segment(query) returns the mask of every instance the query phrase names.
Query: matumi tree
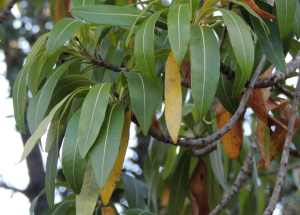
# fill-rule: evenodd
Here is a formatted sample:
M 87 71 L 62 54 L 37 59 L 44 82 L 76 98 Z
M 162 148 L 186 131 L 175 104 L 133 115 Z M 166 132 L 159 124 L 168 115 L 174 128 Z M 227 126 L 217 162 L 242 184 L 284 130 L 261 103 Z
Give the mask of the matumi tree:
M 51 31 L 40 36 L 33 46 L 15 82 L 13 93 L 15 116 L 18 130 L 25 133 L 27 126 L 32 134 L 25 145 L 22 160 L 27 157 L 43 135 L 47 133 L 44 149 L 48 154 L 46 165 L 45 190 L 49 208 L 45 214 L 76 214 L 80 215 L 101 214 L 168 214 L 172 215 L 236 214 L 272 214 L 276 206 L 285 194 L 285 178 L 293 167 L 289 165 L 289 156 L 298 157 L 297 144 L 300 140 L 297 132 L 300 122 L 298 115 L 300 83 L 295 86 L 287 85 L 286 80 L 299 75 L 300 57 L 300 0 L 255 1 L 251 0 L 175 0 L 171 2 L 119 0 L 85 0 L 57 1 L 51 0 L 50 4 L 55 24 Z M 142 175 L 122 170 L 125 154 L 128 147 L 130 126 L 134 124 L 137 129 L 136 133 L 152 138 L 143 156 Z M 55 204 L 54 200 L 56 187 L 64 187 L 67 191 L 62 201 Z M 57 168 L 59 159 L 62 164 L 62 171 Z M 286 56 L 291 56 L 291 60 L 286 64 Z

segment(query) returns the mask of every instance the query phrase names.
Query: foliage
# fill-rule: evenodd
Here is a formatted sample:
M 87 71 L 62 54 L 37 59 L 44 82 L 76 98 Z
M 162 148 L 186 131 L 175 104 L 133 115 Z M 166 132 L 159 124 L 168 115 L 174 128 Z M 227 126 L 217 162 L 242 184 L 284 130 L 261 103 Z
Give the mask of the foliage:
M 266 56 L 268 60 L 263 67 L 259 79 L 268 81 L 276 73 L 288 73 L 284 58 L 289 54 L 295 57 L 299 49 L 299 30 L 300 2 L 296 0 L 276 0 L 274 6 L 264 1 L 208 0 L 199 2 L 182 0 L 169 3 L 157 1 L 105 1 L 87 0 L 57 1 L 51 0 L 50 4 L 55 25 L 51 31 L 40 36 L 33 46 L 16 80 L 13 91 L 15 115 L 18 131 L 25 132 L 27 122 L 32 135 L 25 145 L 22 159 L 26 158 L 45 133 L 47 137 L 45 149 L 48 153 L 46 168 L 46 191 L 50 214 L 91 214 L 98 212 L 102 214 L 117 214 L 113 207 L 118 206 L 118 212 L 130 214 L 206 214 L 217 205 L 234 181 L 244 159 L 249 152 L 253 152 L 253 180 L 249 180 L 227 213 L 262 214 L 268 194 L 267 185 L 274 183 L 267 172 L 277 167 L 279 156 L 283 148 L 289 120 L 292 116 L 289 93 L 294 87 L 286 87 L 283 79 L 273 84 L 252 91 L 249 101 L 243 98 L 247 93 L 250 79 L 256 81 L 254 71 Z M 122 174 L 122 166 L 128 142 L 129 125 L 131 121 L 136 124 L 138 132 L 153 138 L 150 143 L 143 163 L 141 176 L 134 176 L 126 172 Z M 213 142 L 221 140 L 223 144 L 208 156 L 201 154 L 201 149 L 212 142 L 199 141 L 198 137 L 204 137 L 231 124 L 228 134 L 223 133 Z M 54 204 L 55 187 L 64 186 L 70 194 L 60 203 Z M 253 110 L 253 114 L 244 114 L 245 110 L 234 113 L 244 101 Z M 57 163 L 61 155 L 63 177 L 58 177 Z M 242 124 L 248 125 L 251 135 L 245 135 Z M 244 210 L 245 201 L 251 203 L 251 210 Z M 230 122 L 235 113 L 240 114 L 235 123 Z M 257 150 L 253 149 L 253 138 L 257 143 Z M 298 128 L 300 121 L 297 117 L 295 128 Z M 300 140 L 295 135 L 294 144 Z

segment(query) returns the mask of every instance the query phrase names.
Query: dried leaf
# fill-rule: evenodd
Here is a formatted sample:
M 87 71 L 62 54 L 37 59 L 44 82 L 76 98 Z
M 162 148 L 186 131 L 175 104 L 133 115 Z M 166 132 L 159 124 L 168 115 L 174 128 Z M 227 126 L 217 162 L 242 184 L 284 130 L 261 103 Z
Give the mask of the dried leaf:
M 270 152 L 270 144 L 271 146 L 270 139 L 270 130 L 266 122 L 258 119 L 256 130 L 256 138 L 259 150 L 261 157 L 260 163 L 266 168 L 268 168 L 270 164 L 271 159 Z
M 116 210 L 112 207 L 108 206 L 110 207 L 102 207 L 101 210 L 101 214 L 104 215 L 117 215 Z
M 262 9 L 256 4 L 254 0 L 244 0 L 244 4 L 245 3 L 254 11 L 260 16 L 263 18 L 270 20 L 274 20 L 276 17 L 273 15 L 267 12 Z
M 165 72 L 165 114 L 166 124 L 171 137 L 174 143 L 178 142 L 177 141 L 178 135 L 180 128 L 181 121 L 182 115 L 182 97 L 181 82 L 180 69 L 176 62 L 175 58 L 172 52 L 170 52 L 169 56 L 166 63 Z
M 206 164 L 200 158 L 194 171 L 190 181 L 190 189 L 192 196 L 191 194 L 192 200 L 191 198 L 192 204 L 192 215 L 205 215 L 209 214 L 208 196 L 207 183 L 207 171 Z
M 119 151 L 118 158 L 115 163 L 113 168 L 108 179 L 106 183 L 100 191 L 100 196 L 102 201 L 104 205 L 107 205 L 109 202 L 112 194 L 115 188 L 117 182 L 121 174 L 122 169 L 126 151 L 127 149 L 129 137 L 129 131 L 131 119 L 131 113 L 127 112 L 125 116 L 125 120 L 123 129 L 122 134 L 121 142 Z
M 240 153 L 240 149 L 243 142 L 243 132 L 242 125 L 241 121 L 238 121 L 235 125 L 230 131 L 225 134 L 221 140 L 222 144 L 223 144 L 225 153 L 229 156 L 230 159 L 237 159 Z M 231 118 L 231 114 L 219 103 L 215 106 L 216 111 L 217 121 L 217 126 L 218 128 L 222 128 L 230 119 Z

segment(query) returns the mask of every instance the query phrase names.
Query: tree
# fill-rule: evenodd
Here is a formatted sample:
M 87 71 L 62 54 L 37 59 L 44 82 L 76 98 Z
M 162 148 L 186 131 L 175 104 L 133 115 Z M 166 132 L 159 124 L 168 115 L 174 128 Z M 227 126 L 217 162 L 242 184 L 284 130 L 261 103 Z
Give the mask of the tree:
M 300 81 L 294 86 L 287 85 L 285 80 L 300 75 L 296 70 L 300 64 L 299 45 L 300 27 L 300 2 L 295 0 L 257 1 L 220 1 L 216 0 L 196 1 L 175 1 L 170 4 L 153 1 L 116 1 L 74 0 L 70 1 L 50 1 L 55 26 L 51 31 L 40 36 L 35 43 L 15 81 L 13 92 L 15 115 L 18 131 L 26 133 L 27 125 L 32 135 L 26 142 L 22 159 L 26 158 L 40 141 L 43 134 L 47 133 L 45 149 L 48 153 L 45 177 L 45 191 L 50 213 L 67 214 L 116 214 L 116 205 L 119 213 L 134 214 L 209 214 L 228 213 L 251 214 L 272 214 L 278 202 L 284 204 L 284 197 L 296 188 L 283 189 L 289 169 L 295 169 L 294 162 L 289 166 L 289 156 L 300 157 L 297 150 L 299 121 L 298 112 L 300 92 Z M 146 137 L 147 150 L 138 150 L 142 175 L 128 171 L 121 172 L 129 137 L 129 129 L 131 122 L 137 126 L 137 132 Z M 68 191 L 62 202 L 54 204 L 55 187 L 63 187 Z M 59 157 L 62 161 L 62 171 L 57 166 Z M 286 64 L 285 57 L 292 55 L 292 60 Z

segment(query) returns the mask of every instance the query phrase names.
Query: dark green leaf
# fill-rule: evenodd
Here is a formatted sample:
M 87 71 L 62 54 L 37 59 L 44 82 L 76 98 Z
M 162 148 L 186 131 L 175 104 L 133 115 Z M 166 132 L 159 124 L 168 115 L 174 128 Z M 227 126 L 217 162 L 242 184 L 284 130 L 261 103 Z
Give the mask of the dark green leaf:
M 78 142 L 80 155 L 84 158 L 87 154 L 90 149 L 93 145 L 98 135 L 104 119 L 106 111 L 110 96 L 111 84 L 109 83 L 102 84 L 97 84 L 91 89 L 86 97 L 82 106 L 79 123 L 78 134 L 76 142 Z
M 72 0 L 72 6 L 75 7 L 83 6 L 88 5 L 93 5 L 95 4 L 95 0 Z
M 128 202 L 130 208 L 145 208 L 146 206 L 146 204 L 145 199 L 146 201 L 148 191 L 146 185 L 141 181 L 136 178 L 133 177 L 125 174 L 123 174 L 122 179 L 123 177 L 124 185 L 124 193 L 125 197 Z
M 299 22 L 300 18 L 300 2 L 298 1 L 297 0 L 296 5 L 295 16 L 293 26 L 294 32 L 297 36 L 299 39 L 300 35 L 300 26 Z
M 168 210 L 168 214 L 178 214 L 178 213 L 183 207 L 185 201 L 184 201 L 188 192 L 189 173 L 190 157 L 190 156 L 186 154 L 181 157 L 181 158 L 175 171 L 171 181 L 171 185 L 170 199 L 168 205 L 169 205 Z
M 250 76 L 251 76 L 254 62 L 254 43 L 251 34 L 251 29 L 240 16 L 238 16 L 235 12 L 222 9 L 223 18 L 228 31 L 231 43 L 239 68 L 236 72 L 235 76 L 234 87 L 234 96 L 238 96 L 243 89 Z
M 155 214 L 149 211 L 144 209 L 145 210 L 141 209 L 130 209 L 126 211 L 125 214 L 128 215 L 153 215 Z
M 277 22 L 279 27 L 280 35 L 282 39 L 286 38 L 291 32 L 293 29 L 293 25 L 295 16 L 296 6 L 297 6 L 296 3 L 297 0 L 277 0 L 275 1 L 276 9 L 276 14 Z
M 177 63 L 180 65 L 187 51 L 190 38 L 190 16 L 191 18 L 190 9 L 190 5 L 188 4 L 176 4 L 169 9 L 168 18 L 168 36 L 172 50 L 176 59 Z
M 51 211 L 51 215 L 70 215 L 75 214 L 75 201 L 73 200 L 64 200 L 64 201 L 56 205 L 55 206 L 53 210 Z
M 157 12 L 150 17 L 145 21 L 141 27 L 137 32 L 135 37 L 134 56 L 136 64 L 136 68 L 142 73 L 147 75 L 149 77 L 153 78 L 155 75 L 155 65 L 154 44 L 154 32 L 155 24 L 158 19 L 160 16 L 161 12 Z
M 73 38 L 75 33 L 76 33 L 83 24 L 81 21 L 70 18 L 65 18 L 56 23 L 52 31 L 50 32 L 46 47 L 50 55 L 54 53 L 65 44 L 65 42 Z
M 77 133 L 78 129 L 79 117 L 79 112 L 76 112 L 72 117 L 68 123 L 66 130 L 63 146 L 62 155 L 62 166 L 64 174 L 68 182 L 76 194 L 80 192 L 83 181 L 84 171 L 85 173 L 86 161 L 82 159 L 79 153 L 79 146 L 77 141 L 76 140 Z
M 120 105 L 113 105 L 109 112 L 108 112 L 106 117 L 105 122 L 96 141 L 95 146 L 91 150 L 89 159 L 90 159 L 94 172 L 97 184 L 100 188 L 105 185 L 106 182 L 109 177 L 111 171 L 113 167 L 118 155 L 124 121 L 124 108 Z
M 127 78 L 130 96 L 131 104 L 132 109 L 144 134 L 146 135 L 151 125 L 153 116 L 161 101 L 162 97 L 162 92 L 159 81 L 153 81 L 145 77 L 138 73 L 130 72 L 126 75 Z
M 220 73 L 220 56 L 218 42 L 214 32 L 211 28 L 194 26 L 192 27 L 191 44 L 191 79 L 192 95 L 197 108 L 199 113 L 199 117 L 202 118 L 206 115 L 214 99 L 215 94 L 218 86 L 219 77 Z
M 262 27 L 260 23 L 255 20 L 252 19 L 252 22 L 254 30 L 258 38 L 258 42 L 263 51 L 271 62 L 281 71 L 284 72 L 285 70 L 285 58 L 281 41 L 279 37 L 279 33 L 277 28 L 278 27 L 271 23 L 269 23 L 269 26 L 270 32 L 266 32 L 264 28 Z
M 132 7 L 128 7 L 109 5 L 85 5 L 87 6 L 83 6 L 77 7 L 72 9 L 72 15 L 78 19 L 82 19 L 88 22 L 98 24 L 103 24 L 119 26 L 128 26 L 132 25 L 140 12 L 136 8 Z

